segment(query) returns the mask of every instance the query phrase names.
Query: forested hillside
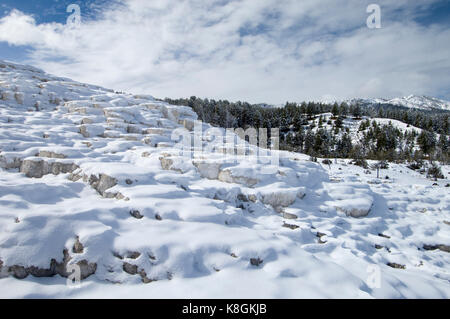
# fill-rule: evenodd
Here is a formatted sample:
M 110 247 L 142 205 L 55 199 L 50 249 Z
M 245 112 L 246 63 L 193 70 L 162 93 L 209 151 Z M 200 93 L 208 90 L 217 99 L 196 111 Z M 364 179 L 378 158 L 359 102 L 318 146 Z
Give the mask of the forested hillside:
M 286 103 L 284 107 L 275 107 L 255 105 L 244 102 L 230 102 L 226 100 L 211 100 L 192 97 L 188 99 L 165 99 L 169 104 L 189 106 L 197 113 L 200 119 L 215 126 L 230 128 L 280 128 L 280 149 L 305 153 L 313 157 L 336 158 L 350 158 L 358 160 L 363 166 L 366 159 L 395 161 L 402 162 L 408 161 L 420 167 L 423 160 L 437 161 L 449 163 L 449 118 L 450 112 L 443 110 L 426 110 L 414 109 L 388 104 L 367 105 L 341 103 L 327 104 L 310 102 L 296 103 Z

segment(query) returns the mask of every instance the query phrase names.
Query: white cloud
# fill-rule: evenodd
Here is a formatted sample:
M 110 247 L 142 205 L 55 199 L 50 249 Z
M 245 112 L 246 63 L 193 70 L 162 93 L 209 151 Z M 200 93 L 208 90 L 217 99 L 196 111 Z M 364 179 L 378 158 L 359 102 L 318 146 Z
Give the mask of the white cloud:
M 302 0 L 215 1 L 199 0 L 127 0 L 107 6 L 96 20 L 85 20 L 79 28 L 71 29 L 57 23 L 37 25 L 33 17 L 15 11 L 0 21 L 0 40 L 16 45 L 31 45 L 34 49 L 28 61 L 55 74 L 116 89 L 149 94 L 161 97 L 184 97 L 195 95 L 204 97 L 277 103 L 335 97 L 339 99 L 359 96 L 374 97 L 391 97 L 411 94 L 446 95 L 450 82 L 450 43 L 450 31 L 444 26 L 421 26 L 413 22 L 412 17 L 423 11 L 424 4 L 415 4 L 408 0 L 378 1 L 382 9 L 383 29 L 375 30 L 366 28 L 366 1 Z

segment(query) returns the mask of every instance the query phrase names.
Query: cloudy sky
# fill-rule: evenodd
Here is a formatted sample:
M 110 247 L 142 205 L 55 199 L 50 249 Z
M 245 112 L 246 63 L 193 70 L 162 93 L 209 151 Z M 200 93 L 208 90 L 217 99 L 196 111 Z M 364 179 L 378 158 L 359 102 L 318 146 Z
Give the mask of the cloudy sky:
M 444 0 L 244 0 L 97 0 L 83 1 L 47 0 L 35 1 L 0 0 L 0 59 L 32 64 L 54 74 L 133 93 L 147 93 L 159 97 L 188 97 L 193 95 L 218 99 L 243 100 L 255 103 L 263 102 L 276 104 L 291 101 L 344 99 L 355 97 L 384 97 L 389 98 L 413 94 L 434 96 L 450 100 L 450 0 Z M 381 7 L 381 29 L 367 28 L 367 6 L 374 3 Z M 67 26 L 66 21 L 70 14 L 65 11 L 70 3 L 80 4 L 82 20 L 79 26 Z

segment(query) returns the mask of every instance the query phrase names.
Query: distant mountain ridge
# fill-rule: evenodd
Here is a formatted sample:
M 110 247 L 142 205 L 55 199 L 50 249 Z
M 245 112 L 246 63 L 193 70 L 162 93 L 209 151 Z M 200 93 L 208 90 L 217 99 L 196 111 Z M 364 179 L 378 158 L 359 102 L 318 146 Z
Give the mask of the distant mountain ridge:
M 450 102 L 439 99 L 434 97 L 424 96 L 411 95 L 409 96 L 400 98 L 388 99 L 354 99 L 347 101 L 350 103 L 359 103 L 365 105 L 370 105 L 387 104 L 416 109 L 427 110 L 443 110 L 450 111 Z
M 413 109 L 423 110 L 428 111 L 450 111 L 450 101 L 446 101 L 438 98 L 427 96 L 410 95 L 405 97 L 389 99 L 381 98 L 355 98 L 344 100 L 334 100 L 326 99 L 328 100 L 310 101 L 313 102 L 320 102 L 326 104 L 330 104 L 346 102 L 348 104 L 354 104 L 358 103 L 362 106 L 367 106 L 390 105 Z M 278 105 L 265 103 L 260 103 L 255 105 L 265 108 L 275 108 L 284 107 L 285 104 Z

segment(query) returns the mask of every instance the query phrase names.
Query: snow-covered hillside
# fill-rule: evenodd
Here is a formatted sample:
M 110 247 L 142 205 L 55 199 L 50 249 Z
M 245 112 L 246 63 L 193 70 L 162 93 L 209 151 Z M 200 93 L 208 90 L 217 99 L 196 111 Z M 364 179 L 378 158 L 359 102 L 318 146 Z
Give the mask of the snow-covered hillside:
M 450 298 L 449 250 L 450 238 L 450 201 L 448 180 L 432 181 L 402 165 L 391 165 L 378 180 L 375 172 L 351 165 L 345 160 L 327 165 L 310 162 L 306 155 L 284 152 L 271 152 L 245 143 L 245 150 L 213 138 L 221 131 L 199 121 L 190 108 L 168 105 L 151 97 L 125 94 L 52 76 L 33 68 L 0 61 L 0 279 L 0 298 L 26 297 L 223 298 Z M 83 280 L 77 290 L 65 282 L 71 271 L 71 265 L 78 265 Z M 199 142 L 181 150 L 177 141 L 183 131 Z M 444 176 L 449 176 L 449 166 L 443 166 Z M 223 149 L 234 151 L 225 157 Z
M 450 102 L 442 100 L 437 98 L 426 96 L 421 96 L 412 95 L 400 98 L 388 99 L 354 99 L 347 102 L 352 103 L 358 102 L 363 105 L 370 105 L 387 104 L 416 109 L 427 110 L 443 110 L 450 111 Z

